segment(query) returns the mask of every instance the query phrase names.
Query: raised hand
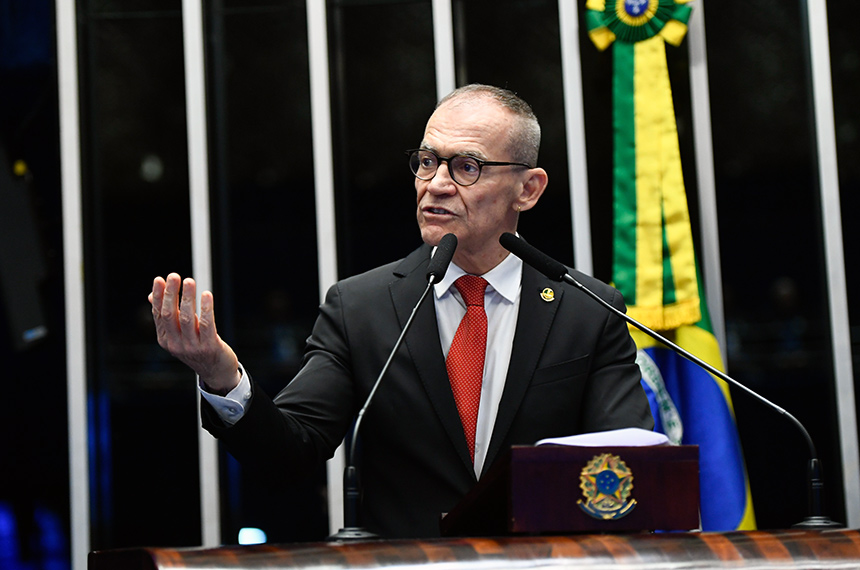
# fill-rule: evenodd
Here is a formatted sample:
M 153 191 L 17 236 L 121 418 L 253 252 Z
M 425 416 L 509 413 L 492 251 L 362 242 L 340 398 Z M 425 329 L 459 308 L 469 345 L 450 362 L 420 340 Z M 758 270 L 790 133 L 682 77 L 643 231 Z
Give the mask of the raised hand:
M 233 350 L 218 336 L 215 325 L 212 292 L 204 291 L 201 295 L 201 309 L 199 317 L 196 312 L 196 282 L 188 277 L 183 282 L 178 274 L 172 273 L 165 279 L 156 276 L 149 297 L 159 345 L 196 372 L 209 391 L 224 395 L 236 386 L 240 380 L 238 360 Z

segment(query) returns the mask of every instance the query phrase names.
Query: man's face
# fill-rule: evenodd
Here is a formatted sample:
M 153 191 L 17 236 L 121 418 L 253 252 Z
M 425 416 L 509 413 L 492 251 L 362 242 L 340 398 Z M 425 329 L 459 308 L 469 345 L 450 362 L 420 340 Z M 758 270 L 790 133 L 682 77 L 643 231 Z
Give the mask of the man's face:
M 447 162 L 442 162 L 432 180 L 415 179 L 417 195 L 417 218 L 423 240 L 430 245 L 436 245 L 444 234 L 453 233 L 459 238 L 455 262 L 468 272 L 483 272 L 495 266 L 506 254 L 497 241 L 503 232 L 516 230 L 518 201 L 528 169 L 511 166 L 490 166 L 483 169 L 479 179 L 475 184 L 464 187 L 454 182 L 450 175 Z M 483 99 L 455 100 L 436 110 L 427 123 L 422 147 L 431 150 L 443 158 L 463 153 L 487 161 L 510 161 L 508 146 L 509 135 L 515 120 L 512 114 L 490 100 Z

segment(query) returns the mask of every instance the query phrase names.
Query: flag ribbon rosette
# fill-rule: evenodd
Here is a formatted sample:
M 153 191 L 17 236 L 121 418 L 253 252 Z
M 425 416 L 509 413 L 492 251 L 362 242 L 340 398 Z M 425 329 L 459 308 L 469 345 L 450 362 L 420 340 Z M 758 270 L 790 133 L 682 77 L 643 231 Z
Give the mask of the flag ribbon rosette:
M 677 131 L 664 44 L 680 45 L 686 33 L 691 10 L 687 0 L 586 0 L 586 21 L 590 37 L 600 51 L 613 44 L 613 177 L 614 223 L 613 282 L 624 296 L 630 315 L 655 330 L 669 331 L 678 344 L 722 370 L 722 357 L 712 330 L 706 304 L 702 300 L 684 184 Z M 639 349 L 637 359 L 643 374 L 643 383 L 655 420 L 655 430 L 667 434 L 674 443 L 697 444 L 700 452 L 700 498 L 702 530 L 755 529 L 755 518 L 729 390 L 724 382 L 671 351 L 657 346 L 652 338 L 632 328 L 631 333 Z
M 614 42 L 613 92 L 615 241 L 613 277 L 615 284 L 624 294 L 631 316 L 660 331 L 698 322 L 701 317 L 692 240 L 665 49 L 666 41 L 678 46 L 686 32 L 691 7 L 673 0 L 589 0 L 586 5 L 589 35 L 600 50 L 605 49 Z

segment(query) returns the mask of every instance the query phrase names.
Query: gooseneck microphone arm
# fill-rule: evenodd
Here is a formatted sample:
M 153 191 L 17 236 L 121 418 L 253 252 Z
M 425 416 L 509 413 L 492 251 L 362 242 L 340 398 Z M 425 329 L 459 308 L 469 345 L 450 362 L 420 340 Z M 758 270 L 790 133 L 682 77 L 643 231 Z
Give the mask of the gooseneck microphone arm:
M 355 464 L 355 453 L 360 425 L 365 414 L 370 405 L 381 382 L 409 330 L 416 315 L 434 285 L 443 279 L 457 247 L 457 238 L 452 232 L 442 237 L 428 266 L 427 275 L 428 284 L 412 311 L 387 359 L 356 418 L 352 432 L 344 475 L 344 527 L 328 539 L 342 541 L 371 539 L 378 536 L 361 528 L 358 514 L 361 495 L 358 479 L 358 470 Z
M 832 528 L 841 526 L 822 514 L 822 500 L 823 484 L 820 463 L 814 443 L 809 433 L 799 420 L 787 411 L 729 376 L 620 310 L 609 303 L 571 276 L 566 267 L 511 233 L 503 233 L 499 240 L 502 246 L 550 279 L 571 284 L 631 325 L 645 333 L 683 357 L 699 366 L 715 376 L 740 389 L 784 416 L 800 430 L 809 448 L 810 460 L 808 470 L 809 492 L 809 517 L 794 526 L 811 529 Z

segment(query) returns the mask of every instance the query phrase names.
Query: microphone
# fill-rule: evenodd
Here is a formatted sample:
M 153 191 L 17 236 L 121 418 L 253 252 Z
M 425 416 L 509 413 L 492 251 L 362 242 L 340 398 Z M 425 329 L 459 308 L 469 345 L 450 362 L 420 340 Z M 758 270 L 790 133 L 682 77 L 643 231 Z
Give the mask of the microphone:
M 793 527 L 811 530 L 821 530 L 829 528 L 839 528 L 843 526 L 822 514 L 822 504 L 823 482 L 821 478 L 821 468 L 816 449 L 810 434 L 798 419 L 784 409 L 714 367 L 613 306 L 571 276 L 565 266 L 514 235 L 506 232 L 500 236 L 499 241 L 502 246 L 550 279 L 569 283 L 577 288 L 621 318 L 666 346 L 676 353 L 721 379 L 747 393 L 788 419 L 800 430 L 808 446 L 810 459 L 807 473 L 809 488 L 809 516 Z
M 443 280 L 452 259 L 458 243 L 457 237 L 453 233 L 449 233 L 444 236 L 440 240 L 435 253 L 431 259 L 428 268 L 426 276 L 431 285 Z
M 561 263 L 553 259 L 539 250 L 513 234 L 506 232 L 500 236 L 499 241 L 503 247 L 546 276 L 550 279 L 560 282 L 568 272 L 566 267 Z
M 385 363 L 355 420 L 344 475 L 344 527 L 330 537 L 329 540 L 340 541 L 365 540 L 379 537 L 360 526 L 358 509 L 361 496 L 358 480 L 358 471 L 355 465 L 355 450 L 360 424 L 384 376 L 410 328 L 419 308 L 423 303 L 433 285 L 442 280 L 451 262 L 458 243 L 457 237 L 451 232 L 442 237 L 429 264 L 426 276 L 428 284 L 412 311 Z

